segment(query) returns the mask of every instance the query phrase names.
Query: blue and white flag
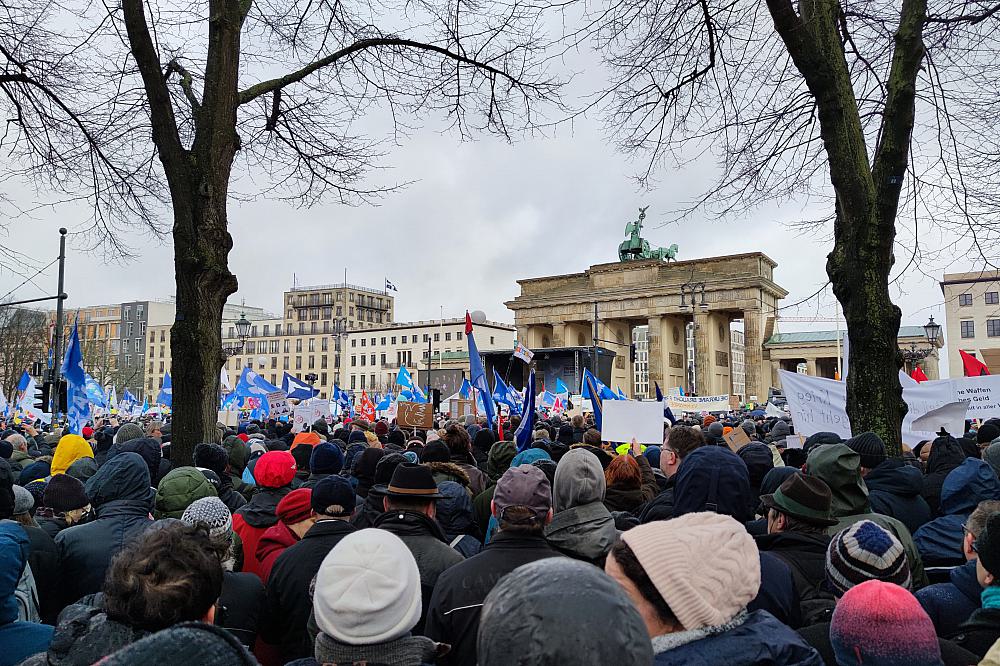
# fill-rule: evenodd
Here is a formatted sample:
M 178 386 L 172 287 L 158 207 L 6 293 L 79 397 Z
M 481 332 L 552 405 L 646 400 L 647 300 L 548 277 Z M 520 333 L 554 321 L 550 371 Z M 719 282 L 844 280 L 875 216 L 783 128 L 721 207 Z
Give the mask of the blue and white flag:
M 391 406 L 394 401 L 394 397 L 392 392 L 388 392 L 380 401 L 379 400 L 375 406 L 376 411 L 382 411 L 389 410 Z
M 1 387 L 0 388 L 0 412 L 5 418 L 9 415 L 10 407 L 8 403 L 7 399 Z
M 385 284 L 385 290 L 386 292 L 391 291 L 398 291 L 397 287 L 387 278 L 386 277 Z
M 413 383 L 411 374 L 405 366 L 401 366 L 398 372 L 396 380 L 396 384 L 406 388 L 413 388 Z
M 515 432 L 514 437 L 517 447 L 518 452 L 525 450 L 530 446 L 536 417 L 535 406 L 535 370 L 531 369 L 526 387 L 524 392 L 525 400 L 522 407 L 522 421 Z
M 113 384 L 107 388 L 106 395 L 106 403 L 109 409 L 117 409 L 118 403 L 116 388 Z
M 626 396 L 619 387 L 618 389 L 617 387 L 617 395 L 618 399 L 623 400 L 627 400 Z
M 346 412 L 351 410 L 351 401 L 348 393 L 340 388 L 336 383 L 334 386 L 333 399 L 340 408 L 341 410 Z
M 544 391 L 536 397 L 537 408 L 550 410 L 554 408 L 556 401 L 556 395 L 549 391 Z
M 467 310 L 466 315 L 465 333 L 468 345 L 470 365 L 471 382 L 480 395 L 488 397 L 492 395 L 473 333 L 473 327 L 470 314 Z M 495 416 L 494 402 L 487 398 L 484 402 L 484 409 L 487 419 L 488 428 L 492 429 Z
M 16 406 L 23 410 L 34 412 L 33 402 L 36 385 L 33 377 L 26 371 L 24 371 L 19 381 L 17 389 Z
M 308 400 L 318 395 L 320 391 L 310 387 L 308 383 L 295 377 L 286 371 L 283 376 L 281 390 L 285 391 L 288 398 L 293 398 L 303 400 Z
M 131 412 L 132 408 L 136 405 L 137 401 L 136 397 L 125 387 L 121 401 L 118 404 L 118 411 Z
M 78 333 L 78 326 L 74 324 L 61 371 L 62 376 L 66 378 L 67 384 L 67 403 L 68 431 L 72 434 L 81 434 L 83 428 L 90 416 L 90 409 L 86 389 L 86 377 Z
M 148 396 L 144 398 L 144 400 L 140 414 L 145 415 L 149 410 Z M 172 396 L 171 399 L 172 401 Z
M 473 391 L 473 387 L 468 378 L 465 378 L 458 392 L 460 397 L 467 400 L 472 398 Z
M 99 384 L 91 375 L 85 373 L 85 388 L 88 399 L 92 405 L 103 408 L 107 408 L 106 396 Z
M 496 368 L 494 368 L 494 377 L 495 381 L 493 395 L 493 399 L 496 403 L 507 405 L 513 413 L 520 413 L 521 406 L 520 401 L 520 397 L 515 390 L 510 387 L 502 380 L 497 372 Z
M 670 421 L 671 425 L 675 425 L 677 421 L 670 408 L 664 401 L 664 397 L 658 383 L 654 381 L 656 401 L 664 403 L 663 411 L 664 417 Z
M 156 401 L 157 404 L 167 407 L 172 407 L 172 382 L 168 371 L 164 376 L 160 392 L 157 396 Z M 144 409 L 148 409 L 148 403 L 144 404 Z
M 268 382 L 249 367 L 245 367 L 236 386 L 235 392 L 241 397 L 259 397 L 263 402 L 267 393 L 275 392 L 280 389 Z
M 234 391 L 227 394 L 221 399 L 220 404 L 220 411 L 230 411 L 236 408 L 237 401 L 237 397 L 235 391 Z
M 601 431 L 602 425 L 602 401 L 607 398 L 604 394 L 605 391 L 611 392 L 591 372 L 589 369 L 585 369 L 582 382 L 581 394 L 583 399 L 587 399 L 591 401 L 597 431 Z M 612 392 L 612 399 L 617 399 Z
M 554 393 L 561 396 L 569 394 L 569 389 L 561 379 L 557 378 L 555 384 L 555 389 Z

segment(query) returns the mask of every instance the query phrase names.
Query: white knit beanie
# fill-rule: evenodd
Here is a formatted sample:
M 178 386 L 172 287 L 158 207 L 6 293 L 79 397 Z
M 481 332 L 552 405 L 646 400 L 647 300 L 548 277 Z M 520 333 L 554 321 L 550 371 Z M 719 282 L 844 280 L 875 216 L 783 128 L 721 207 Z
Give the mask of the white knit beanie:
M 684 628 L 688 630 L 721 625 L 729 621 L 757 596 L 761 581 L 759 554 L 757 546 L 742 524 L 731 517 L 710 512 L 698 512 L 665 521 L 653 521 L 622 533 L 622 539 L 630 548 L 654 585 Z
M 316 622 L 322 632 L 341 642 L 354 645 L 365 645 L 389 642 L 407 635 L 418 622 L 422 608 L 419 570 L 411 552 L 400 538 L 384 530 L 369 528 L 352 533 L 342 539 L 325 557 L 317 574 L 313 603 Z

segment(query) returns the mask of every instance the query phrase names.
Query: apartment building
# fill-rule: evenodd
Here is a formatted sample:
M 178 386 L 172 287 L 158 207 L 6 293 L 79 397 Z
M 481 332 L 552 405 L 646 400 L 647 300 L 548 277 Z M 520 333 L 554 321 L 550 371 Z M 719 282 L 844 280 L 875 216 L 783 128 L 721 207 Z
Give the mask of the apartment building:
M 944 296 L 946 320 L 945 342 L 948 348 L 949 364 L 949 377 L 963 377 L 964 371 L 959 350 L 975 356 L 989 367 L 992 373 L 1000 372 L 1000 271 L 986 271 L 945 274 L 939 285 Z

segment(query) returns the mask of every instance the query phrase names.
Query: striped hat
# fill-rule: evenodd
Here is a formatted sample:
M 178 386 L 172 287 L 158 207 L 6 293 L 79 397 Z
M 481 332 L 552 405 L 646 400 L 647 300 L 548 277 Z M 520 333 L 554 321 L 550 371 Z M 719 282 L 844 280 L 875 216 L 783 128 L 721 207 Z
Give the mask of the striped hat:
M 826 576 L 828 582 L 838 596 L 842 596 L 847 590 L 868 580 L 879 580 L 895 584 L 907 589 L 911 586 L 910 572 L 903 546 L 893 534 L 870 520 L 862 520 L 837 533 L 832 539 L 827 550 L 826 563 Z

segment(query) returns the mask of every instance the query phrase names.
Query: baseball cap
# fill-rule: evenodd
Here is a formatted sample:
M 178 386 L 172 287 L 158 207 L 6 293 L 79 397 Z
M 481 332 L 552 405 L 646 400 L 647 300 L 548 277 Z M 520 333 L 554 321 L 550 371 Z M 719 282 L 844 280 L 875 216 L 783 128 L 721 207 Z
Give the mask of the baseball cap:
M 530 509 L 536 519 L 542 519 L 552 507 L 551 487 L 547 477 L 542 470 L 531 465 L 524 465 L 508 469 L 498 481 L 493 499 L 498 518 L 502 518 L 505 511 L 511 507 L 524 507 Z

